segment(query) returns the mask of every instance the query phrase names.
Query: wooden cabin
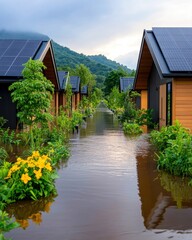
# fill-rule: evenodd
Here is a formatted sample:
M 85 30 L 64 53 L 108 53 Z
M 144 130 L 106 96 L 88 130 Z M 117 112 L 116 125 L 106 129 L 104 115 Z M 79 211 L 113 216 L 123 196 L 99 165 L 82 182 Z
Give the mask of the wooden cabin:
M 69 81 L 69 72 L 63 71 L 58 71 L 59 82 L 60 86 L 59 97 L 59 107 L 63 107 L 63 109 L 66 105 L 66 91 L 67 85 Z
M 152 28 L 152 30 L 144 30 L 140 51 L 134 84 L 134 90 L 140 91 L 141 95 L 141 108 L 146 109 L 153 109 L 153 121 L 161 126 L 170 125 L 176 120 L 179 120 L 182 125 L 192 130 L 192 28 Z
M 72 110 L 74 110 L 78 108 L 78 105 L 80 101 L 80 77 L 76 76 L 70 76 L 70 83 L 72 87 Z
M 80 99 L 83 99 L 84 97 L 88 97 L 88 85 L 83 85 L 85 86 L 81 87 L 80 95 Z
M 57 72 L 51 42 L 48 38 L 44 39 L 36 40 L 30 39 L 0 39 L 0 117 L 4 117 L 7 121 L 6 127 L 10 127 L 12 129 L 16 129 L 18 124 L 16 105 L 12 102 L 11 95 L 10 91 L 8 89 L 10 85 L 14 82 L 22 79 L 22 71 L 24 67 L 23 64 L 27 62 L 30 58 L 34 60 L 38 59 L 42 61 L 47 68 L 44 72 L 45 77 L 51 81 L 55 85 L 55 90 L 53 98 L 52 107 L 54 109 L 54 113 L 57 114 L 58 112 L 58 99 L 59 85 Z

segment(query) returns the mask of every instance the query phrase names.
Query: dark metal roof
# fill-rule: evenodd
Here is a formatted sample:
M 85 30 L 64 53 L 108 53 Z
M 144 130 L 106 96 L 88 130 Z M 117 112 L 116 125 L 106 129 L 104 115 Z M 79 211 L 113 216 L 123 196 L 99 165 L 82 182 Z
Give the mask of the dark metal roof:
M 58 75 L 60 87 L 61 90 L 65 90 L 66 88 L 68 78 L 69 74 L 69 72 L 63 71 L 58 71 Z
M 171 72 L 192 72 L 192 28 L 153 28 L 153 32 L 159 46 L 167 64 L 170 71 Z
M 4 78 L 15 77 L 17 78 L 22 76 L 22 71 L 24 67 L 23 64 L 27 62 L 30 58 L 34 59 L 38 59 L 44 50 L 48 42 L 48 41 L 35 40 L 13 39 L 0 39 L 0 78 Z
M 73 93 L 81 91 L 80 90 L 80 77 L 76 76 L 70 76 L 70 83 L 72 87 L 72 91 Z
M 88 94 L 88 86 L 86 85 L 82 87 L 81 90 L 81 94 L 86 95 Z
M 130 91 L 133 87 L 134 78 L 132 77 L 120 77 L 120 90 L 121 92 L 125 92 L 129 89 Z
M 192 76 L 192 28 L 152 28 L 152 31 L 144 31 L 144 39 L 148 46 L 154 62 L 158 71 L 161 76 L 165 77 L 186 76 Z

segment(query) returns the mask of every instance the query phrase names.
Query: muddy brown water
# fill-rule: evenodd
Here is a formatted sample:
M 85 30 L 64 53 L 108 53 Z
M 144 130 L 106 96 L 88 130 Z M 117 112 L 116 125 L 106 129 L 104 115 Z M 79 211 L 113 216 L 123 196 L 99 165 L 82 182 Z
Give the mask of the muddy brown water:
M 161 173 L 156 170 L 155 155 L 152 147 L 149 143 L 147 134 L 134 138 L 125 137 L 117 121 L 111 111 L 105 108 L 99 108 L 93 117 L 88 119 L 79 132 L 74 134 L 71 139 L 71 156 L 67 163 L 62 165 L 59 170 L 59 178 L 56 183 L 58 193 L 57 197 L 34 202 L 23 201 L 12 205 L 8 208 L 9 213 L 21 223 L 22 227 L 12 231 L 5 235 L 15 240 L 62 240 L 141 240 L 186 239 L 192 239 L 192 189 L 188 184 L 188 180 L 183 180 L 179 178 L 175 178 L 165 173 Z

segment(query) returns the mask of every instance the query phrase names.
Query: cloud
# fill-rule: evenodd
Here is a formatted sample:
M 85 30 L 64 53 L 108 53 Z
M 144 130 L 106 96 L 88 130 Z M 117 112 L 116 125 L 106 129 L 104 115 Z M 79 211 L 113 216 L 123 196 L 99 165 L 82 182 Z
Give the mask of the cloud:
M 13 0 L 1 1 L 0 28 L 11 30 L 20 30 L 35 31 L 46 34 L 61 45 L 66 46 L 78 52 L 89 54 L 103 54 L 112 59 L 116 59 L 132 64 L 135 62 L 135 68 L 137 60 L 136 57 L 138 54 L 143 33 L 143 29 L 150 29 L 154 26 L 190 26 L 192 21 L 192 4 L 191 0 L 163 0 L 159 1 L 149 0 L 63 0 L 35 0 L 31 1 L 21 0 L 15 0 L 13 5 Z M 128 56 L 127 61 L 122 59 Z

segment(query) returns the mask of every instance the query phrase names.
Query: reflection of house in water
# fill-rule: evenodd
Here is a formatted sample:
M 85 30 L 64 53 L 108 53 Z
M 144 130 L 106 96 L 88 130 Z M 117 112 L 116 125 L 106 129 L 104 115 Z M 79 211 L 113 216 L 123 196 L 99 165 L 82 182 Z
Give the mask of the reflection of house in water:
M 166 229 L 181 230 L 192 229 L 192 187 L 188 186 L 188 181 L 185 181 L 180 178 L 176 178 L 171 176 L 167 174 L 160 174 L 156 169 L 156 165 L 154 159 L 153 161 L 154 155 L 150 150 L 146 151 L 144 150 L 145 154 L 139 154 L 136 156 L 137 160 L 138 184 L 139 193 L 141 201 L 141 207 L 142 215 L 144 219 L 144 224 L 147 229 Z

